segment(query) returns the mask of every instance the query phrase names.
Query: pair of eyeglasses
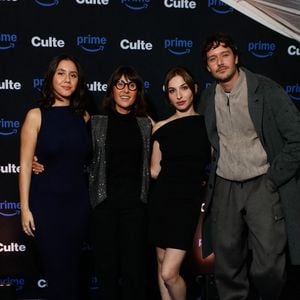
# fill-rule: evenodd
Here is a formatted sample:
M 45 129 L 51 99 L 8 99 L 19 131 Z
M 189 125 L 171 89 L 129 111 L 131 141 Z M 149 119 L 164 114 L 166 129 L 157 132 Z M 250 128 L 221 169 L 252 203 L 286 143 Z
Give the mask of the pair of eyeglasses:
M 137 90 L 137 85 L 136 83 L 132 81 L 128 82 L 124 82 L 123 80 L 119 80 L 115 83 L 115 87 L 120 90 L 122 90 L 127 86 L 130 91 L 134 91 Z

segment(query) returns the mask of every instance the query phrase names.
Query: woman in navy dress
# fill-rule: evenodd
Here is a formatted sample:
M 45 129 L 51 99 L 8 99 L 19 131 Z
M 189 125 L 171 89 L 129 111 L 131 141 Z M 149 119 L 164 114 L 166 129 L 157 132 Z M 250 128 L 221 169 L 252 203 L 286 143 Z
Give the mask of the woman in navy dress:
M 162 300 L 186 300 L 186 286 L 184 280 L 180 274 L 180 268 L 187 251 L 192 249 L 193 239 L 201 209 L 201 200 L 204 189 L 206 178 L 205 170 L 210 160 L 210 145 L 208 140 L 203 116 L 198 115 L 194 109 L 193 102 L 197 89 L 192 76 L 187 70 L 181 67 L 175 67 L 168 72 L 165 79 L 165 93 L 170 103 L 175 109 L 175 113 L 170 117 L 154 125 L 152 134 L 153 148 L 151 162 L 151 176 L 156 179 L 149 199 L 150 229 L 150 238 L 156 247 L 158 266 L 158 281 Z
M 21 208 L 21 219 L 24 232 L 29 236 L 34 237 L 41 258 L 42 266 L 48 285 L 48 300 L 74 300 L 79 299 L 79 273 L 80 257 L 87 226 L 89 214 L 89 202 L 87 182 L 84 172 L 84 167 L 91 147 L 90 136 L 86 123 L 89 119 L 86 109 L 86 87 L 79 64 L 72 56 L 62 55 L 51 60 L 42 90 L 42 99 L 39 107 L 28 111 L 21 131 L 20 168 L 19 184 Z M 32 163 L 35 153 L 40 163 L 48 167 L 39 175 L 32 174 Z

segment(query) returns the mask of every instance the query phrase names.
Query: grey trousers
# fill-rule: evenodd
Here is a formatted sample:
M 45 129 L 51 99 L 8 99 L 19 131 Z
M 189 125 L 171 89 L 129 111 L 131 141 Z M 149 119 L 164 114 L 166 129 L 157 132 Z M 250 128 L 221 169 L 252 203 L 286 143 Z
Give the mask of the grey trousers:
M 217 177 L 212 204 L 212 225 L 213 245 L 215 256 L 215 276 L 220 300 L 239 300 L 246 299 L 249 295 L 249 281 L 250 277 L 262 300 L 278 300 L 285 281 L 285 248 L 287 239 L 284 216 L 282 211 L 278 192 L 273 190 L 270 182 L 266 175 L 263 175 L 243 182 L 236 182 Z

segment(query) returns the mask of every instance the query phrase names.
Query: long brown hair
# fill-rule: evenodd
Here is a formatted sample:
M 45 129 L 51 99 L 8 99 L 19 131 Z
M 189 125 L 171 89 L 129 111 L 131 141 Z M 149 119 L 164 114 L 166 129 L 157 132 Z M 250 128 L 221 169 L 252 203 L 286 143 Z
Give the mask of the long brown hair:
M 76 113 L 83 114 L 87 108 L 89 98 L 88 95 L 88 90 L 83 76 L 83 72 L 81 67 L 79 63 L 76 58 L 71 55 L 67 54 L 62 54 L 53 58 L 50 62 L 43 82 L 39 103 L 41 107 L 47 108 L 51 107 L 55 101 L 55 96 L 53 86 L 53 78 L 57 68 L 59 64 L 62 60 L 67 60 L 72 61 L 75 65 L 77 69 L 78 75 L 78 83 L 76 88 L 70 99 L 70 106 Z
M 181 76 L 192 92 L 194 97 L 196 96 L 197 91 L 195 83 L 194 77 L 190 71 L 186 68 L 181 66 L 177 66 L 168 70 L 168 71 L 165 76 L 164 84 L 164 88 L 165 96 L 168 100 L 168 89 L 169 81 L 176 76 Z

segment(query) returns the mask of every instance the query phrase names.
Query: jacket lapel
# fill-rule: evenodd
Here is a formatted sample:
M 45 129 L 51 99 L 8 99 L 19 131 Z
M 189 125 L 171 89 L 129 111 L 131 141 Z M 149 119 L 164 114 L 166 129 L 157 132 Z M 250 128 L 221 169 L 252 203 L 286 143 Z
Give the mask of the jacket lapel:
M 215 101 L 215 92 L 216 84 L 212 84 L 214 85 L 208 89 L 206 96 L 205 94 L 207 104 L 205 112 L 205 120 L 208 136 L 210 140 L 210 142 L 213 147 L 214 148 L 218 150 L 219 148 L 219 140 L 216 125 Z
M 249 113 L 257 133 L 263 145 L 264 143 L 264 139 L 262 131 L 263 106 L 263 99 L 262 94 L 259 93 L 258 86 L 258 82 L 256 78 L 254 77 L 252 73 L 244 69 L 243 68 L 244 72 L 245 70 L 248 89 L 248 101 Z

